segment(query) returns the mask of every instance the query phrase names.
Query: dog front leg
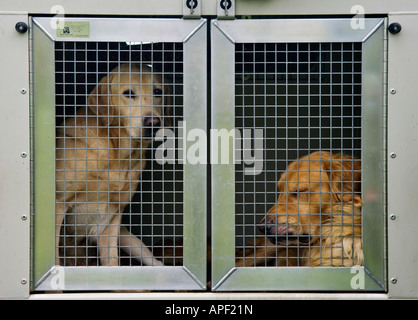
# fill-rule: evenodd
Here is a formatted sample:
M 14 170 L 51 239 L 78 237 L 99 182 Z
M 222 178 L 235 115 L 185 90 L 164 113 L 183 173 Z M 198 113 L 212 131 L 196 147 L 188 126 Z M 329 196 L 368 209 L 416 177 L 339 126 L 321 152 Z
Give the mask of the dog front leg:
M 100 260 L 102 266 L 119 266 L 118 251 L 118 242 L 120 223 L 120 215 L 115 215 L 111 220 L 109 224 L 103 231 L 99 236 L 98 241 Z
M 273 248 L 273 250 L 269 247 L 260 247 L 262 248 L 258 248 L 254 249 L 251 253 L 245 255 L 245 257 L 236 259 L 235 267 L 252 267 L 257 266 L 261 264 L 265 264 L 267 260 L 271 257 L 271 251 L 275 251 Z
M 128 254 L 135 257 L 138 261 L 147 266 L 163 266 L 163 263 L 155 258 L 153 254 L 143 242 L 129 231 L 126 227 L 120 227 L 120 244 L 122 249 Z

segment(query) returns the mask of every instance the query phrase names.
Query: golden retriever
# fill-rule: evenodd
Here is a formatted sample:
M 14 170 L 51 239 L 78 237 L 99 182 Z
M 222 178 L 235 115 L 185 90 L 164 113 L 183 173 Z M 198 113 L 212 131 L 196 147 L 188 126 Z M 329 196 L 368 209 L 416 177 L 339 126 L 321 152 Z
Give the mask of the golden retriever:
M 165 85 L 161 75 L 154 73 L 149 66 L 135 64 L 123 64 L 111 71 L 108 76 L 104 77 L 89 95 L 87 101 L 87 107 L 77 111 L 74 117 L 66 119 L 63 125 L 57 129 L 56 156 L 56 264 L 60 264 L 60 252 L 71 255 L 76 255 L 78 250 L 84 245 L 96 246 L 101 266 L 119 266 L 118 248 L 121 248 L 145 265 L 162 265 L 140 239 L 130 233 L 128 229 L 120 225 L 122 212 L 136 191 L 141 171 L 145 165 L 145 154 L 157 130 L 164 125 L 170 125 L 169 115 L 169 87 Z M 73 243 L 73 252 L 60 248 Z
M 236 267 L 261 265 L 269 260 L 276 266 L 347 266 L 362 265 L 363 259 L 361 232 L 361 167 L 360 160 L 347 155 L 318 151 L 303 157 L 291 163 L 281 177 L 277 185 L 279 196 L 276 203 L 262 220 L 263 225 L 262 229 L 267 237 L 258 237 L 253 246 L 254 250 L 247 250 L 244 257 L 236 260 Z

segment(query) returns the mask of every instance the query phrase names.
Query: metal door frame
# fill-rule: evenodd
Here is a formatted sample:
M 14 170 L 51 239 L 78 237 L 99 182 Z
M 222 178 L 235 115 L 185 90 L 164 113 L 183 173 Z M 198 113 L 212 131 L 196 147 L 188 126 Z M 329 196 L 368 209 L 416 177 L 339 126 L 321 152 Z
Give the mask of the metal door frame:
M 183 266 L 163 267 L 65 267 L 55 266 L 55 126 L 54 41 L 87 41 L 178 42 L 183 43 L 184 57 L 184 87 L 197 89 L 184 91 L 184 119 L 195 127 L 206 131 L 206 121 L 207 43 L 206 20 L 98 18 L 61 18 L 65 21 L 88 23 L 90 27 L 88 37 L 76 38 L 58 38 L 57 30 L 50 25 L 54 18 L 33 18 L 33 52 L 33 85 L 34 91 L 33 112 L 34 120 L 33 135 L 34 164 L 33 175 L 34 186 L 33 269 L 33 290 L 40 290 L 205 290 L 206 283 L 206 168 L 204 164 L 191 165 L 185 162 L 183 166 L 184 172 Z
M 364 266 L 355 268 L 365 276 L 364 287 L 358 291 L 386 291 L 386 239 L 385 234 L 386 222 L 386 188 L 385 184 L 386 158 L 385 117 L 386 113 L 385 90 L 385 62 L 386 20 L 381 18 L 364 19 L 364 28 L 352 28 L 350 19 L 301 19 L 212 21 L 211 28 L 212 90 L 211 94 L 212 108 L 211 129 L 234 129 L 235 123 L 234 109 L 235 105 L 235 43 L 294 43 L 325 42 L 362 42 L 362 145 L 363 199 L 373 199 L 367 195 L 374 196 L 374 200 L 368 200 L 363 202 L 363 234 Z M 331 290 L 340 291 L 353 291 L 350 282 L 353 277 L 352 268 L 302 267 L 249 267 L 235 268 L 235 177 L 234 164 L 231 160 L 229 164 L 212 164 L 212 282 L 214 291 L 270 290 L 297 291 Z M 232 160 L 232 149 L 219 151 L 229 153 Z
M 61 290 L 129 289 L 186 290 L 200 290 L 206 288 L 206 205 L 201 203 L 207 199 L 206 180 L 206 168 L 204 164 L 193 165 L 184 163 L 185 197 L 191 201 L 185 201 L 184 237 L 185 241 L 184 266 L 164 270 L 160 267 L 120 267 L 111 269 L 90 267 L 54 267 L 54 215 L 55 203 L 54 151 L 50 146 L 54 144 L 54 107 L 53 64 L 46 67 L 40 61 L 53 61 L 53 43 L 56 39 L 49 18 L 34 18 L 34 56 L 33 73 L 35 85 L 34 90 L 35 132 L 34 149 L 47 151 L 35 153 L 34 162 L 35 199 L 34 248 L 34 290 L 52 290 L 58 282 Z M 364 29 L 357 30 L 350 28 L 350 19 L 306 19 L 300 20 L 245 20 L 225 21 L 213 20 L 212 25 L 212 129 L 225 129 L 230 130 L 234 128 L 234 44 L 238 42 L 330 42 L 363 41 L 363 88 L 364 122 L 378 120 L 370 131 L 363 127 L 363 138 L 366 145 L 379 145 L 363 159 L 363 173 L 379 178 L 379 201 L 363 205 L 365 266 L 361 270 L 366 275 L 365 290 L 380 291 L 386 289 L 385 242 L 384 238 L 385 215 L 376 217 L 366 213 L 376 209 L 384 211 L 384 153 L 384 120 L 385 109 L 383 85 L 376 83 L 376 76 L 382 77 L 384 68 L 384 63 L 373 63 L 377 54 L 384 54 L 384 19 L 368 19 Z M 348 268 L 238 268 L 234 267 L 234 201 L 234 163 L 228 164 L 212 164 L 212 276 L 213 290 L 351 290 L 349 284 L 353 275 Z M 193 87 L 197 82 L 206 88 L 206 20 L 151 19 L 122 19 L 135 23 L 161 27 L 161 23 L 171 24 L 169 33 L 161 36 L 158 32 L 147 34 L 144 27 L 135 29 L 144 31 L 132 36 L 115 32 L 119 19 L 96 19 L 70 18 L 71 21 L 94 21 L 106 27 L 94 29 L 90 41 L 171 41 L 184 42 L 185 87 Z M 184 94 L 184 120 L 206 131 L 206 119 L 201 116 L 206 114 L 206 90 L 187 90 Z M 363 195 L 372 190 L 363 174 Z M 367 232 L 372 224 L 377 225 L 378 232 Z M 323 28 L 323 22 L 332 23 L 331 27 Z M 284 30 L 279 35 L 273 30 Z M 292 280 L 296 277 L 301 280 L 296 283 Z M 67 38 L 73 42 L 77 38 Z

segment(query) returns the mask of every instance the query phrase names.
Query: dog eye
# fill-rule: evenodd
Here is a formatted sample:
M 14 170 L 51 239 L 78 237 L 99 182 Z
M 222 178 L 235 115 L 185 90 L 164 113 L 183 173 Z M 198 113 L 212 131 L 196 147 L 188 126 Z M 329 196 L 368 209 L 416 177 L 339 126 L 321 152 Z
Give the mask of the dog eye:
M 154 95 L 159 96 L 161 96 L 163 93 L 162 89 L 156 88 L 154 90 Z
M 298 189 L 300 190 L 295 190 L 291 192 L 291 195 L 296 198 L 304 195 L 308 193 L 308 190 L 306 189 Z
M 123 93 L 123 95 L 131 99 L 135 98 L 136 96 L 135 92 L 130 89 L 126 90 Z

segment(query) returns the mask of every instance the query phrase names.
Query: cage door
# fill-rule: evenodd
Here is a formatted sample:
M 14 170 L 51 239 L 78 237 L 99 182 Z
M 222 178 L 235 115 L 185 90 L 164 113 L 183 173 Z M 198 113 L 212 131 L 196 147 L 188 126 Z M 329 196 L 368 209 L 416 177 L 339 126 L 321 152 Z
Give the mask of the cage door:
M 353 26 L 350 19 L 258 20 L 213 21 L 211 26 L 212 92 L 212 225 L 212 284 L 214 290 L 385 290 L 385 241 L 384 232 L 385 210 L 385 160 L 384 48 L 385 38 L 384 19 L 365 19 L 363 27 Z
M 33 97 L 34 183 L 33 290 L 203 290 L 206 286 L 206 170 L 203 164 L 190 165 L 183 161 L 183 127 L 206 131 L 206 20 L 98 18 L 33 18 Z

